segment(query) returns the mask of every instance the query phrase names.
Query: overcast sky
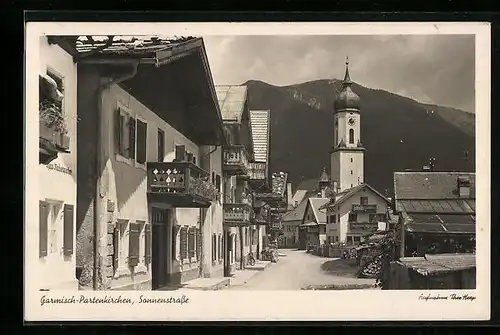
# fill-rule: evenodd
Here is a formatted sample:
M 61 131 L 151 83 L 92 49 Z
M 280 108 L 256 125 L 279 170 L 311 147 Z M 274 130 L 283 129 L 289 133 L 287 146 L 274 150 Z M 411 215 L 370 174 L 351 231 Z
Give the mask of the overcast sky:
M 357 83 L 370 88 L 381 89 L 409 97 L 422 102 L 457 108 L 474 113 L 475 80 L 474 67 L 474 35 L 407 35 L 387 36 L 372 36 L 205 36 L 204 39 L 215 84 L 241 84 L 248 80 L 261 80 L 274 85 L 289 85 L 317 79 L 343 78 L 345 67 L 345 56 L 349 57 L 351 79 Z

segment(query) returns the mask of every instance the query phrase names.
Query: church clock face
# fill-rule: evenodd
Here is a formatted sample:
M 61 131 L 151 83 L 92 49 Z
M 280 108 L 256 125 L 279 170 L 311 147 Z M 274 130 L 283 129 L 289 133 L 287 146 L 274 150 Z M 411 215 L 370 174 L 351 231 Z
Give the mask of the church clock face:
M 353 118 L 349 118 L 348 122 L 351 126 L 355 124 L 355 119 Z

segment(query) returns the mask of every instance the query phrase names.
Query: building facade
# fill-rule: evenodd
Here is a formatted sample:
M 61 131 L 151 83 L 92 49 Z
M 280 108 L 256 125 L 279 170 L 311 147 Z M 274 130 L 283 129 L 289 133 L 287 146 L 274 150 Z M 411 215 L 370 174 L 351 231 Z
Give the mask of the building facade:
M 38 241 L 39 260 L 35 267 L 37 276 L 38 285 L 40 290 L 64 289 L 73 290 L 78 289 L 78 283 L 75 272 L 75 246 L 77 191 L 77 166 L 76 162 L 77 154 L 77 69 L 70 54 L 58 45 L 50 44 L 47 38 L 43 37 L 40 44 L 39 93 L 39 164 L 37 168 L 39 187 L 39 235 Z
M 397 253 L 399 257 L 423 256 L 427 254 L 446 253 L 475 253 L 476 242 L 475 238 L 476 226 L 475 199 L 475 173 L 457 172 L 395 172 L 394 177 L 394 210 L 399 217 L 399 224 L 401 228 L 401 247 Z
M 225 275 L 229 276 L 236 268 L 243 269 L 246 264 L 244 260 L 251 250 L 251 243 L 253 207 L 252 191 L 248 184 L 249 166 L 253 159 L 253 144 L 250 123 L 250 116 L 247 101 L 247 86 L 217 85 L 216 90 L 224 124 L 224 129 L 228 143 L 224 148 L 223 167 L 224 172 L 223 177 L 225 186 L 224 209 L 224 227 L 227 238 L 226 249 L 227 254 Z
M 210 276 L 223 268 L 222 227 L 222 146 L 225 142 L 220 113 L 202 39 L 197 38 L 134 40 L 123 40 L 109 37 L 99 40 L 76 36 L 51 37 L 52 44 L 60 46 L 72 55 L 78 72 L 77 107 L 79 141 L 77 163 L 76 257 L 77 277 L 81 287 L 99 290 L 116 289 L 155 289 L 184 282 L 202 276 Z M 163 87 L 162 95 L 158 96 L 151 87 Z M 177 79 L 182 76 L 182 83 Z
M 388 229 L 388 209 L 390 206 L 390 200 L 370 186 L 366 184 L 362 184 L 351 189 L 343 193 L 337 194 L 335 198 L 330 200 L 321 210 L 326 210 L 327 223 L 326 226 L 328 243 L 343 243 L 349 245 L 354 245 L 358 244 L 364 240 L 366 236 L 378 230 L 384 230 Z

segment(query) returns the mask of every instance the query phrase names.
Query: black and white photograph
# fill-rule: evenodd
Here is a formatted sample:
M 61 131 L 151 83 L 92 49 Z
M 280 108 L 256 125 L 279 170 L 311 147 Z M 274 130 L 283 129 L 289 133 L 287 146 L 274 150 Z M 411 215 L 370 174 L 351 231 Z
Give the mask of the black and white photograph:
M 28 25 L 26 64 L 26 148 L 25 299 L 36 317 L 65 319 L 126 317 L 116 311 L 129 309 L 128 315 L 188 320 L 273 318 L 277 320 L 368 318 L 369 305 L 361 308 L 353 300 L 379 301 L 370 307 L 383 318 L 410 319 L 413 312 L 424 318 L 447 307 L 451 318 L 475 307 L 478 319 L 489 319 L 489 71 L 489 25 L 443 24 L 437 32 L 431 24 L 400 29 L 359 23 L 359 29 L 322 25 L 272 30 L 245 24 L 208 29 L 211 25 L 151 23 L 128 28 L 125 24 L 32 23 Z M 316 300 L 313 311 L 305 306 Z

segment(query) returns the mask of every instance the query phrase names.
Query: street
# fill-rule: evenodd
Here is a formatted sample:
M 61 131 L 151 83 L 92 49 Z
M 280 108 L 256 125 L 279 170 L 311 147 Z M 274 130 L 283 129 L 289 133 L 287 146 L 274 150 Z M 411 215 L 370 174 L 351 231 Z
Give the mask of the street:
M 289 249 L 280 249 L 280 254 L 285 254 L 286 256 L 280 257 L 278 262 L 272 264 L 252 277 L 248 282 L 241 286 L 230 287 L 231 290 L 299 290 L 309 286 L 332 285 L 359 285 L 374 284 L 375 280 L 344 277 L 332 275 L 325 272 L 321 269 L 321 264 L 336 259 L 316 256 L 307 253 L 303 250 Z

